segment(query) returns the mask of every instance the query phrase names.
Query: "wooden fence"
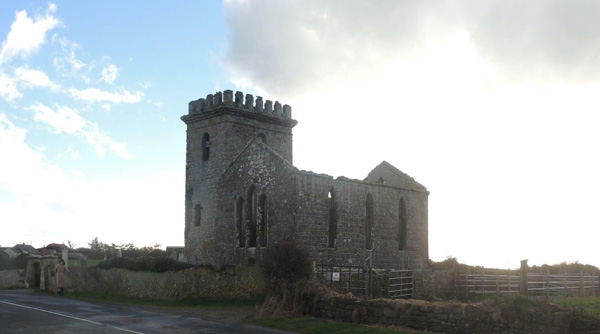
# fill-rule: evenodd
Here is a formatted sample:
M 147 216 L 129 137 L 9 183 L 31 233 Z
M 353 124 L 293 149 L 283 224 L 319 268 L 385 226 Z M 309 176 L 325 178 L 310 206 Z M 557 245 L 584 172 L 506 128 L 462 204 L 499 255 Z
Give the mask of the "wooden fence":
M 552 297 L 559 297 L 578 296 L 583 297 L 600 295 L 600 286 L 598 274 L 592 273 L 565 273 L 561 274 L 539 273 L 527 273 L 526 287 L 521 288 L 521 277 L 518 271 L 507 271 L 503 274 L 496 270 L 496 273 L 486 273 L 485 270 L 480 273 L 474 273 L 468 272 L 455 274 L 455 291 L 459 293 L 463 293 L 469 296 L 487 294 L 517 294 L 525 292 L 529 295 Z
M 468 272 L 463 274 L 459 273 L 455 275 L 455 289 L 461 290 L 465 292 L 467 297 L 478 294 L 519 294 L 520 290 L 520 275 L 508 271 L 504 274 L 486 274 L 485 272 L 479 273 L 472 273 Z
M 599 285 L 599 277 L 594 273 L 590 274 L 581 272 L 579 273 L 567 273 L 561 274 L 539 273 L 528 273 L 527 286 L 527 293 L 530 295 L 543 295 L 547 297 L 559 297 L 580 296 L 578 297 L 596 296 Z

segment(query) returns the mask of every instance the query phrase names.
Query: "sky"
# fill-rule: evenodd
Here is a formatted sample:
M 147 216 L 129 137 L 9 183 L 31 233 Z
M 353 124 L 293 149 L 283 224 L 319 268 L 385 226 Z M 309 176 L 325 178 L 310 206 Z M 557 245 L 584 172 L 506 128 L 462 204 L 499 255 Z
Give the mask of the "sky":
M 600 219 L 600 130 L 600 19 L 600 1 L 529 0 L 449 1 L 268 0 L 180 1 L 174 3 L 131 1 L 26 1 L 1 2 L 0 16 L 0 246 L 28 243 L 37 247 L 63 242 L 85 248 L 94 237 L 105 243 L 174 246 L 184 244 L 185 125 L 179 118 L 187 112 L 188 102 L 227 88 L 291 105 L 293 118 L 300 122 L 294 129 L 294 165 L 303 170 L 362 179 L 384 159 L 429 189 L 429 254 L 435 262 L 454 256 L 462 263 L 500 268 L 515 268 L 523 258 L 536 265 L 575 261 L 600 266 L 597 243 Z

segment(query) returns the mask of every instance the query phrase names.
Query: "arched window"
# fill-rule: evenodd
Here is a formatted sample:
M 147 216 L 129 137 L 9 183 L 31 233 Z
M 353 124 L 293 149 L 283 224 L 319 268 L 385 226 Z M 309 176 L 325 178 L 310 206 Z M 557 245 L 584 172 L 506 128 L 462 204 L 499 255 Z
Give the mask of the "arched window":
M 399 246 L 399 250 L 406 250 L 407 236 L 407 228 L 406 207 L 404 199 L 405 198 L 401 198 L 399 202 L 399 211 L 398 213 L 399 217 L 398 234 Z
M 257 223 L 257 201 L 256 190 L 253 184 L 248 191 L 247 210 L 246 214 L 247 224 L 246 226 L 248 231 L 248 247 L 256 247 L 257 235 L 256 231 Z
M 266 144 L 267 143 L 267 139 L 265 134 L 263 133 L 259 133 L 258 135 L 258 139 L 259 137 L 262 141 L 262 142 Z
M 366 248 L 368 250 L 372 250 L 374 241 L 373 239 L 374 213 L 374 206 L 373 197 L 369 191 L 366 198 L 366 221 L 365 226 Z
M 260 247 L 267 247 L 268 243 L 268 230 L 267 217 L 266 204 L 267 198 L 265 194 L 261 194 L 258 203 L 258 212 L 257 216 L 258 220 L 259 244 Z
M 201 212 L 203 208 L 201 205 L 202 204 L 196 204 L 194 208 L 194 225 L 196 226 L 200 226 L 201 224 Z
M 244 201 L 242 197 L 238 197 L 236 201 L 235 213 L 235 217 L 237 233 L 237 242 L 238 246 L 242 248 L 245 247 L 245 237 L 243 219 L 243 207 Z
M 204 133 L 202 140 L 202 159 L 203 161 L 207 161 L 209 160 L 210 150 L 211 141 L 210 143 L 210 137 L 208 133 Z
M 328 248 L 336 248 L 336 242 L 338 231 L 337 203 L 335 194 L 333 186 L 329 192 L 327 200 L 328 210 Z

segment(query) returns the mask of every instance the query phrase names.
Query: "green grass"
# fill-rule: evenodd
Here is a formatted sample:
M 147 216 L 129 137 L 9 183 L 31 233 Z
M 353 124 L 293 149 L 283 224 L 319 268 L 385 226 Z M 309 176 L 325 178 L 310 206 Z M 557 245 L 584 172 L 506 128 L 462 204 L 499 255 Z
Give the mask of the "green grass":
M 251 323 L 260 326 L 273 328 L 301 333 L 322 334 L 342 333 L 353 334 L 406 334 L 415 333 L 415 331 L 401 330 L 394 328 L 376 327 L 372 326 L 358 325 L 350 323 L 335 322 L 317 319 L 307 318 L 292 318 L 274 317 L 272 318 L 255 318 L 250 320 Z M 418 332 L 422 334 L 427 332 Z
M 600 297 L 591 297 L 587 298 L 576 298 L 558 299 L 551 302 L 557 305 L 569 309 L 573 309 L 582 311 L 586 313 L 594 315 L 600 317 Z

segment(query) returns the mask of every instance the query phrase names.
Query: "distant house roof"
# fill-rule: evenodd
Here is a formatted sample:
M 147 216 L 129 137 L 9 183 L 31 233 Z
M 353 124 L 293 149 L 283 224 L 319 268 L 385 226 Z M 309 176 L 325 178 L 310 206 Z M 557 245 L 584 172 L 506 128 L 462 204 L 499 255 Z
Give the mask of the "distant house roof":
M 69 249 L 69 247 L 61 243 L 62 244 L 54 243 L 50 243 L 52 244 L 48 244 L 45 248 L 49 249 L 53 249 L 57 251 L 61 251 L 65 249 Z
M 32 246 L 30 245 L 22 244 L 18 244 L 12 247 L 12 249 L 16 252 L 20 254 L 26 254 L 39 255 L 40 253 L 39 251 Z

